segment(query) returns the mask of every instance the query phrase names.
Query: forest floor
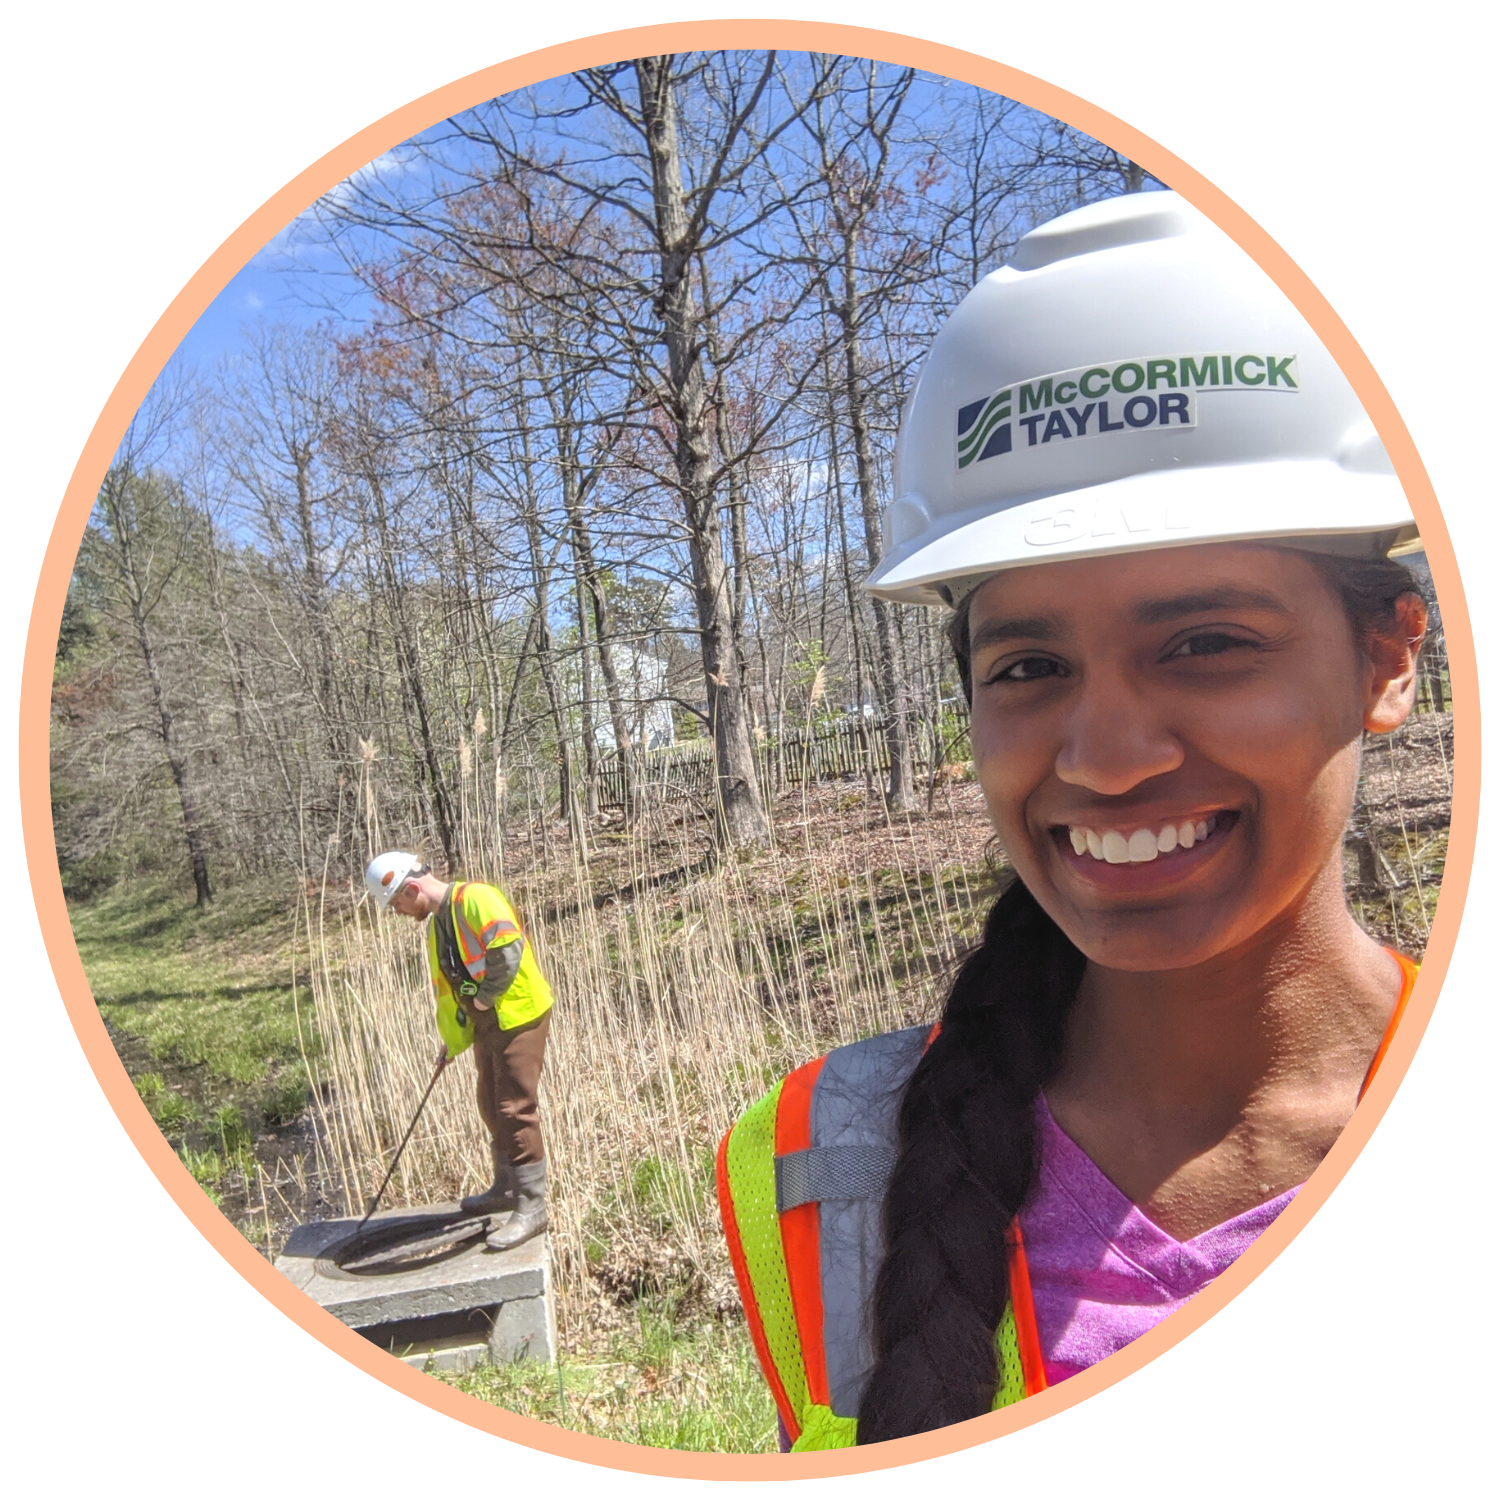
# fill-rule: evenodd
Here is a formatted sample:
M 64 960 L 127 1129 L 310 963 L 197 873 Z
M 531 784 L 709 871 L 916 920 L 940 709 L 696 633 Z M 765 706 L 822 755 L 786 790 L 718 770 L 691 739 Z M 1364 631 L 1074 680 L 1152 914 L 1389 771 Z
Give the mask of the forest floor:
M 248 1240 L 273 1256 L 295 1223 L 344 1212 L 331 1191 L 309 1097 L 318 1075 L 319 1044 L 307 1011 L 298 1009 L 297 891 L 225 890 L 205 912 L 177 888 L 141 880 L 70 908 L 75 938 L 101 1013 L 143 1100 L 190 1172 Z M 774 1446 L 774 1413 L 758 1374 L 742 1318 L 677 1301 L 669 1288 L 644 1296 L 621 1291 L 622 1305 L 606 1327 L 569 1329 L 558 1367 L 486 1368 L 440 1379 L 520 1413 L 623 1441 L 713 1451 L 760 1451 Z M 978 896 L 998 869 L 979 789 L 958 769 L 923 793 L 932 811 L 891 820 L 853 779 L 786 791 L 773 809 L 779 855 L 757 882 L 758 856 L 748 856 L 749 889 L 758 900 L 798 903 L 798 881 L 837 844 L 842 866 L 868 870 L 875 902 L 900 868 L 933 870 L 946 882 L 955 870 Z M 1371 934 L 1420 958 L 1435 909 L 1446 849 L 1452 760 L 1451 717 L 1424 713 L 1393 739 L 1367 752 L 1359 809 L 1344 853 L 1352 905 Z M 668 913 L 691 902 L 691 883 L 712 858 L 709 841 L 687 813 L 652 845 L 602 822 L 583 885 L 597 906 L 650 899 Z M 521 909 L 556 917 L 582 896 L 576 868 L 556 859 L 565 829 L 509 841 L 510 882 Z

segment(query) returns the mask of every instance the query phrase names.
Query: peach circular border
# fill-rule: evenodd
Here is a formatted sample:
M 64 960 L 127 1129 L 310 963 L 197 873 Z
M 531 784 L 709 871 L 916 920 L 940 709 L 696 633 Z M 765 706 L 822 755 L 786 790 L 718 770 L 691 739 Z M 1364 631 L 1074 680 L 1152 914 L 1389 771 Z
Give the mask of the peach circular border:
M 1334 310 L 1276 242 L 1215 186 L 1162 146 L 1112 115 L 1060 87 L 978 55 L 906 35 L 829 23 L 781 20 L 675 22 L 602 34 L 533 52 L 461 78 L 388 114 L 320 158 L 250 216 L 203 265 L 156 323 L 111 394 L 76 465 L 45 554 L 25 649 L 20 718 L 20 785 L 26 854 L 42 932 L 67 1012 L 101 1087 L 137 1149 L 188 1219 L 251 1285 L 312 1336 L 387 1385 L 449 1416 L 522 1445 L 582 1462 L 662 1476 L 704 1479 L 792 1479 L 866 1472 L 965 1449 L 1029 1426 L 1106 1388 L 1164 1352 L 1225 1306 L 1283 1250 L 1329 1196 L 1370 1137 L 1412 1060 L 1451 960 L 1477 841 L 1480 729 L 1475 645 L 1453 546 L 1414 442 L 1373 366 Z M 1455 738 L 1453 818 L 1441 897 L 1420 980 L 1380 1074 L 1329 1156 L 1290 1206 L 1235 1264 L 1179 1312 L 1104 1362 L 1016 1406 L 962 1424 L 887 1445 L 791 1456 L 702 1454 L 653 1449 L 575 1433 L 489 1406 L 394 1361 L 299 1292 L 245 1241 L 195 1184 L 150 1118 L 105 1032 L 74 944 L 59 876 L 51 827 L 49 773 L 50 692 L 56 639 L 72 565 L 102 477 L 137 407 L 186 332 L 237 271 L 292 218 L 357 168 L 443 118 L 490 98 L 576 70 L 635 56 L 691 50 L 774 48 L 841 53 L 909 65 L 994 91 L 1055 116 L 1121 151 L 1194 203 L 1256 260 L 1305 316 L 1350 379 L 1390 454 L 1418 521 L 1442 604 L 1450 660 Z

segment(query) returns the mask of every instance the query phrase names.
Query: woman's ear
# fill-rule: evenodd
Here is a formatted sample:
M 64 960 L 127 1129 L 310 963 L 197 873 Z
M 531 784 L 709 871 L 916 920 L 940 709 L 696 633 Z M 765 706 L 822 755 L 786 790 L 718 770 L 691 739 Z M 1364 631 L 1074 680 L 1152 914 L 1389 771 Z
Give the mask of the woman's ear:
M 1420 595 L 1414 592 L 1400 595 L 1394 606 L 1395 618 L 1390 627 L 1373 636 L 1366 645 L 1370 666 L 1364 723 L 1366 730 L 1375 733 L 1390 733 L 1404 723 L 1414 706 L 1417 683 L 1417 665 L 1427 629 L 1427 608 Z

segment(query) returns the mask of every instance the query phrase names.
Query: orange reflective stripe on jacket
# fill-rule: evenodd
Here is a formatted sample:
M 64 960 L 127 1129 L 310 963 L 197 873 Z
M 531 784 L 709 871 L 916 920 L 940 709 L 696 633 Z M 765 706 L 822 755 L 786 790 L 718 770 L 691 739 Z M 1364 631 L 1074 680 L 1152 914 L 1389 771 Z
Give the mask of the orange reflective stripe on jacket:
M 1361 1085 L 1359 1095 L 1361 1100 L 1378 1072 L 1405 1012 L 1419 972 L 1419 966 L 1412 959 L 1388 947 L 1387 952 L 1397 961 L 1402 973 L 1402 985 L 1395 1007 Z
M 798 1383 L 801 1361 L 795 1327 L 785 1315 L 791 1300 L 774 1205 L 774 1125 L 782 1084 L 778 1085 L 752 1108 L 721 1141 L 716 1162 L 716 1180 L 731 1261 L 741 1293 L 753 1344 L 783 1424 L 793 1440 L 800 1436 L 799 1414 L 806 1403 L 805 1379 Z M 782 1378 L 783 1368 L 794 1385 L 790 1392 Z
M 1010 1308 L 1015 1319 L 1019 1358 L 1027 1396 L 1048 1388 L 1021 1223 L 1015 1219 L 1006 1234 Z
M 808 1401 L 823 1406 L 830 1404 L 823 1336 L 824 1309 L 822 1291 L 820 1204 L 810 1200 L 779 1213 L 779 1223 L 793 1310 L 802 1350 Z M 811 1148 L 811 1094 L 826 1059 L 818 1058 L 796 1070 L 784 1080 L 776 1114 L 775 1149 L 778 1159 Z

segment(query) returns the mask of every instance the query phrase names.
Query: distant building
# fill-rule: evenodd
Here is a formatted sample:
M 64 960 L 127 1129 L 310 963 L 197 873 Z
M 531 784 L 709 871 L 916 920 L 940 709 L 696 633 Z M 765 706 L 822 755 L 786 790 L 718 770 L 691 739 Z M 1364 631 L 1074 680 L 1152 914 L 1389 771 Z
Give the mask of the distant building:
M 633 746 L 638 749 L 655 750 L 676 744 L 676 734 L 671 702 L 667 698 L 667 661 L 642 648 L 618 643 L 612 646 L 612 655 Z M 596 722 L 595 737 L 600 747 L 609 750 L 616 748 L 613 729 L 607 718 Z

